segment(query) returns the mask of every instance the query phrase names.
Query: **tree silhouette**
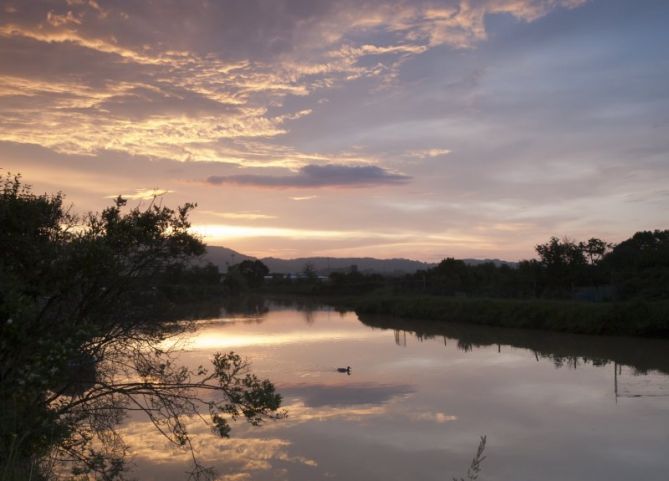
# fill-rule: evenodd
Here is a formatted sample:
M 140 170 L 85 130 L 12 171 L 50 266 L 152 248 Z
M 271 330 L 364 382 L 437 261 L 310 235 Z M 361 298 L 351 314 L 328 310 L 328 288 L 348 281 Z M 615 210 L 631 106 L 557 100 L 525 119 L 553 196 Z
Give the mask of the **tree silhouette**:
M 256 426 L 268 418 L 280 418 L 280 398 L 269 381 L 256 378 L 249 370 L 248 364 L 235 353 L 219 354 L 212 359 L 212 367 L 189 370 L 175 362 L 172 352 L 164 348 L 163 341 L 188 327 L 182 323 L 167 321 L 151 312 L 164 303 L 157 290 L 164 274 L 205 251 L 201 241 L 189 233 L 188 215 L 194 206 L 190 203 L 173 210 L 152 202 L 145 208 L 126 209 L 126 201 L 120 197 L 100 213 L 77 218 L 63 207 L 63 195 L 36 195 L 16 177 L 7 177 L 0 191 L 0 321 L 0 471 L 8 481 L 51 476 L 48 460 L 69 468 L 78 479 L 114 479 L 123 477 L 125 446 L 114 428 L 128 411 L 142 410 L 162 434 L 179 446 L 191 446 L 184 418 L 207 410 L 219 435 L 229 435 L 229 420 L 244 418 Z M 210 473 L 194 460 L 194 477 Z M 203 390 L 214 394 L 208 402 L 201 399 Z

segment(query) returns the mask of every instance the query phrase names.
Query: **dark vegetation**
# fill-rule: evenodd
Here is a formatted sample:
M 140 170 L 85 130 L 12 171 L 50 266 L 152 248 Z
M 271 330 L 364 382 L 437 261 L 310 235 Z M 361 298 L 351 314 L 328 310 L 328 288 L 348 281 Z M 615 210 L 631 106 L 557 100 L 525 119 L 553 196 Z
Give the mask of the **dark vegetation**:
M 270 381 L 253 376 L 245 360 L 233 352 L 215 355 L 210 366 L 191 370 L 176 363 L 166 340 L 188 328 L 170 308 L 170 298 L 220 284 L 217 272 L 209 266 L 192 263 L 205 249 L 201 241 L 188 233 L 191 203 L 172 211 L 155 200 L 145 207 L 128 208 L 121 197 L 100 213 L 77 218 L 65 208 L 62 195 L 36 195 L 16 177 L 7 177 L 0 187 L 0 389 L 0 481 L 49 480 L 53 479 L 100 480 L 124 479 L 127 447 L 115 429 L 128 411 L 142 411 L 161 433 L 177 446 L 191 449 L 187 426 L 190 419 L 207 414 L 213 430 L 224 437 L 230 434 L 230 421 L 241 417 L 254 425 L 284 416 L 279 410 L 281 400 Z M 212 473 L 193 456 L 193 478 L 212 477 Z
M 262 286 L 265 276 L 269 274 L 269 270 L 260 260 L 245 260 L 239 263 L 229 266 L 223 281 L 223 285 L 226 293 L 230 295 L 238 295 L 251 289 L 256 289 Z
M 588 364 L 599 366 L 614 364 L 629 366 L 637 373 L 646 373 L 655 370 L 669 375 L 669 358 L 665 339 L 643 339 L 627 337 L 609 337 L 509 328 L 499 328 L 456 322 L 435 322 L 427 320 L 405 319 L 384 315 L 363 314 L 359 316 L 362 324 L 375 328 L 395 330 L 397 343 L 401 342 L 401 333 L 412 333 L 418 341 L 430 339 L 442 339 L 444 343 L 456 342 L 459 349 L 466 351 L 488 346 L 496 346 L 500 349 L 506 346 L 530 350 L 537 359 L 550 359 L 556 367 L 576 367 Z
M 192 261 L 190 262 L 174 264 L 166 267 L 164 272 L 157 275 L 156 280 L 157 292 L 169 302 L 180 304 L 191 302 L 198 302 L 220 296 L 223 292 L 223 287 L 221 283 L 221 275 L 217 266 L 210 263 Z
M 608 303 L 593 303 L 570 301 L 540 300 L 498 299 L 481 298 L 477 299 L 452 297 L 426 296 L 365 296 L 358 298 L 344 301 L 359 314 L 382 314 L 405 318 L 411 318 L 442 321 L 463 322 L 480 325 L 534 329 L 542 329 L 583 334 L 644 336 L 649 337 L 669 337 L 669 301 L 645 302 L 641 301 Z
M 554 238 L 535 247 L 539 259 L 519 262 L 516 267 L 491 262 L 473 265 L 451 258 L 445 259 L 435 267 L 400 277 L 361 273 L 354 265 L 347 273 L 333 273 L 325 280 L 304 275 L 297 279 L 274 279 L 264 289 L 271 294 L 293 294 L 322 297 L 347 306 L 361 313 L 389 314 L 397 316 L 501 326 L 546 329 L 578 333 L 653 336 L 669 337 L 669 230 L 641 231 L 617 245 L 593 238 L 585 242 Z
M 301 293 L 345 295 L 384 291 L 394 294 L 425 294 L 434 296 L 577 300 L 595 301 L 656 300 L 669 299 L 669 230 L 636 232 L 633 237 L 615 246 L 598 239 L 581 242 L 553 237 L 547 243 L 536 246 L 538 259 L 520 261 L 516 267 L 490 262 L 473 265 L 451 258 L 445 259 L 433 268 L 398 277 L 363 273 L 353 265 L 347 273 L 332 273 L 327 282 L 310 282 L 306 277 L 290 282 L 272 282 L 277 289 L 291 285 Z

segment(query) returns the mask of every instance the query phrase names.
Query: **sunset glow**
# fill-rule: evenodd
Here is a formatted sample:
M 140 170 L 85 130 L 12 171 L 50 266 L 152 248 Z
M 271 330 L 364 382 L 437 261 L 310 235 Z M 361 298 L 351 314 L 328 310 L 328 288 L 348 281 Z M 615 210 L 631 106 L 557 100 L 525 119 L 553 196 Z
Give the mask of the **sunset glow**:
M 196 202 L 192 229 L 211 244 L 229 247 L 249 255 L 405 257 L 433 261 L 448 257 L 531 258 L 534 246 L 552 235 L 620 241 L 638 230 L 666 227 L 669 173 L 669 63 L 667 59 L 669 4 L 661 1 L 585 0 L 376 0 L 325 2 L 280 1 L 151 3 L 140 1 L 7 1 L 0 3 L 0 169 L 19 174 L 38 191 L 63 191 L 78 213 L 101 209 L 120 193 L 134 203 L 149 202 L 156 194 L 166 206 Z

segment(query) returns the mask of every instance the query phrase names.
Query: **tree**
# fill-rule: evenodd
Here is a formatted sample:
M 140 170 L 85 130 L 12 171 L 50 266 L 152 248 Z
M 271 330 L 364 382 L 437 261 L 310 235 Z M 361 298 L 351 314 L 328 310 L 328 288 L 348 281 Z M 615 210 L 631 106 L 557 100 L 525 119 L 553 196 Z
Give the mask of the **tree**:
M 265 276 L 269 274 L 269 270 L 265 264 L 258 260 L 245 260 L 240 263 L 229 266 L 223 282 L 226 292 L 234 296 L 238 295 L 243 292 L 249 289 L 255 289 L 259 287 L 263 284 Z
M 307 262 L 304 266 L 302 272 L 307 281 L 312 282 L 314 282 L 318 280 L 318 276 L 313 263 L 309 262 Z
M 173 352 L 164 349 L 162 342 L 188 327 L 153 315 L 155 306 L 163 304 L 156 287 L 166 272 L 205 252 L 201 241 L 189 233 L 188 215 L 194 205 L 188 204 L 173 210 L 153 202 L 147 207 L 128 209 L 121 196 L 99 214 L 89 214 L 79 220 L 63 207 L 63 195 L 36 195 L 16 177 L 6 177 L 0 192 L 0 333 L 0 469 L 6 481 L 28 479 L 28 472 L 36 479 L 56 478 L 48 460 L 69 466 L 78 479 L 115 479 L 123 477 L 125 446 L 114 428 L 128 410 L 142 410 L 164 436 L 179 446 L 191 446 L 184 419 L 208 409 L 213 426 L 220 435 L 229 435 L 229 421 L 242 417 L 254 425 L 284 416 L 279 410 L 281 398 L 270 381 L 259 379 L 250 372 L 248 364 L 236 353 L 218 354 L 212 359 L 212 367 L 189 370 L 175 363 Z M 210 473 L 194 459 L 194 478 Z M 203 389 L 217 394 L 211 401 L 203 401 L 198 394 Z
M 585 257 L 582 248 L 582 244 L 578 244 L 574 241 L 567 238 L 561 240 L 556 237 L 552 237 L 547 243 L 537 245 L 535 248 L 540 257 L 540 262 L 548 269 L 578 266 L 585 264 Z
M 622 296 L 627 298 L 636 297 L 664 299 L 669 298 L 669 230 L 657 230 L 653 231 L 641 231 L 636 233 L 630 238 L 615 246 L 611 252 L 605 257 L 603 264 L 611 271 L 613 279 Z
M 257 288 L 261 286 L 264 280 L 264 277 L 270 273 L 268 267 L 259 260 L 245 260 L 236 266 L 238 271 L 243 277 L 250 288 Z
M 564 291 L 572 289 L 580 280 L 584 275 L 584 267 L 587 263 L 585 255 L 581 245 L 572 240 L 565 238 L 561 240 L 556 237 L 552 237 L 547 243 L 537 245 L 535 249 L 539 255 L 541 264 L 544 268 L 546 272 L 546 284 L 555 290 L 560 291 Z
M 453 294 L 466 291 L 469 283 L 469 270 L 467 265 L 461 260 L 457 260 L 453 258 L 445 258 L 433 269 L 430 272 L 431 276 L 427 280 L 432 289 L 445 294 Z
M 598 238 L 591 238 L 586 243 L 580 242 L 579 247 L 586 257 L 589 264 L 592 265 L 596 265 L 601 262 L 606 254 L 612 247 L 612 245 Z
M 531 259 L 533 260 L 524 260 L 519 262 L 515 274 L 514 279 L 516 283 L 516 288 L 522 297 L 540 297 L 542 293 L 541 291 L 542 275 L 543 271 L 542 266 L 537 260 Z

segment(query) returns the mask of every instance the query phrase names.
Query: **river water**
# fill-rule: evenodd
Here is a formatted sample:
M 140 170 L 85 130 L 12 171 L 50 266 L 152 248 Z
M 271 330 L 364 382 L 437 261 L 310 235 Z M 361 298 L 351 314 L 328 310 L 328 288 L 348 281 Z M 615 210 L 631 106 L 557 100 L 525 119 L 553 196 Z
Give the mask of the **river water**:
M 379 318 L 359 319 L 354 312 L 340 313 L 328 307 L 302 308 L 272 304 L 249 313 L 220 313 L 198 321 L 198 330 L 183 337 L 186 349 L 178 359 L 191 367 L 207 363 L 215 352 L 236 351 L 248 358 L 256 375 L 270 378 L 282 394 L 289 417 L 258 428 L 235 422 L 230 440 L 216 438 L 202 422 L 194 420 L 190 427 L 196 452 L 203 463 L 215 467 L 219 480 L 448 480 L 465 475 L 482 435 L 488 437 L 480 480 L 536 481 L 669 479 L 669 341 L 594 337 Z M 122 431 L 130 445 L 134 476 L 142 480 L 170 481 L 184 479 L 191 462 L 188 453 L 171 448 L 146 420 L 137 417 L 127 422 Z M 351 366 L 350 374 L 338 372 L 337 368 Z

